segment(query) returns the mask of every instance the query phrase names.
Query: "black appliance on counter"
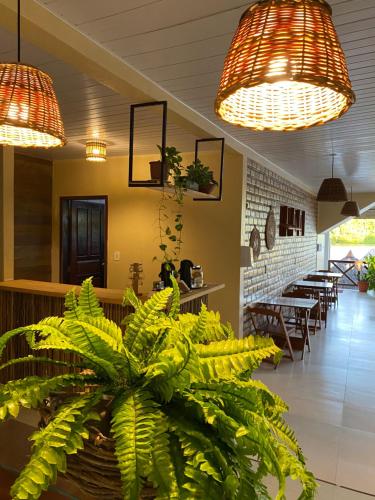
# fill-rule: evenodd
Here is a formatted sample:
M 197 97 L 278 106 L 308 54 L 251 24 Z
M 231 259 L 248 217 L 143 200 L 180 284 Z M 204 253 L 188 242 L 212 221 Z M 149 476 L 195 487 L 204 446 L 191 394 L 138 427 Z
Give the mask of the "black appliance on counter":
M 181 261 L 180 265 L 179 276 L 180 274 L 180 279 L 185 282 L 187 286 L 191 289 L 192 288 L 191 275 L 191 269 L 192 269 L 194 265 L 192 261 L 186 259 Z
M 161 266 L 161 271 L 159 274 L 160 279 L 164 282 L 164 286 L 167 287 L 172 287 L 171 275 L 174 275 L 175 267 L 173 263 L 163 263 Z

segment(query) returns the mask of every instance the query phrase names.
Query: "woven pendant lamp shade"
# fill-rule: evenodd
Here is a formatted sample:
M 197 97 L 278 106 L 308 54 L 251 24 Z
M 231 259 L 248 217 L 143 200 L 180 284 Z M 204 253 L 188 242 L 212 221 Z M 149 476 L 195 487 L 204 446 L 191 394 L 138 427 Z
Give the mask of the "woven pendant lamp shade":
M 324 179 L 320 187 L 317 197 L 317 201 L 326 202 L 339 202 L 348 200 L 348 195 L 345 187 L 343 181 L 339 178 L 334 178 L 330 178 Z
M 32 66 L 19 63 L 2 63 L 0 67 L 0 144 L 4 144 L 25 147 L 36 147 L 47 148 L 61 146 L 66 143 L 59 107 L 53 87 L 51 78 L 44 72 Z
M 215 104 L 215 110 L 219 117 L 230 123 L 258 130 L 276 130 L 285 131 L 302 129 L 322 124 L 340 117 L 355 102 L 344 54 L 339 42 L 331 17 L 332 13 L 331 8 L 325 0 L 260 0 L 248 8 L 242 16 L 224 64 L 224 68 Z
M 102 162 L 106 161 L 106 144 L 105 142 L 94 139 L 86 142 L 86 159 L 87 161 L 98 162 Z
M 344 205 L 341 211 L 341 214 L 344 215 L 348 216 L 359 217 L 360 216 L 360 212 L 358 204 L 356 201 L 347 201 Z
M 355 217 L 359 217 L 360 215 L 360 210 L 357 202 L 352 200 L 352 186 L 351 188 L 351 193 L 350 200 L 345 203 L 341 211 L 342 216 L 343 215 Z

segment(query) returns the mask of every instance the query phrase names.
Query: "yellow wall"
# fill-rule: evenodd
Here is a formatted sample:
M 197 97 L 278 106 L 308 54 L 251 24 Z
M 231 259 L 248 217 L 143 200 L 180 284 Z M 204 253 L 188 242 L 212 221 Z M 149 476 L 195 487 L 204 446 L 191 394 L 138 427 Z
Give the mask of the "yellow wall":
M 161 256 L 158 246 L 157 210 L 160 192 L 145 188 L 128 188 L 128 159 L 124 157 L 113 157 L 103 164 L 91 164 L 83 160 L 69 160 L 55 161 L 53 168 L 53 224 L 52 247 L 52 281 L 59 281 L 59 218 L 60 196 L 69 196 L 108 195 L 108 276 L 107 287 L 112 288 L 124 288 L 129 285 L 129 265 L 133 262 L 142 262 L 144 270 L 144 284 L 141 288 L 145 293 L 151 289 L 153 281 L 158 279 L 160 263 L 152 261 L 154 255 Z M 213 283 L 225 282 L 226 289 L 210 296 L 210 308 L 219 310 L 224 321 L 230 321 L 237 330 L 239 325 L 241 215 L 242 203 L 243 159 L 242 155 L 226 151 L 225 160 L 223 202 L 196 202 L 185 196 L 183 243 L 181 258 L 187 258 L 203 266 L 205 281 Z M 184 166 L 192 160 L 192 153 L 183 154 Z M 113 261 L 113 254 L 116 250 L 121 252 L 121 261 Z M 137 157 L 138 162 L 148 163 L 149 157 Z

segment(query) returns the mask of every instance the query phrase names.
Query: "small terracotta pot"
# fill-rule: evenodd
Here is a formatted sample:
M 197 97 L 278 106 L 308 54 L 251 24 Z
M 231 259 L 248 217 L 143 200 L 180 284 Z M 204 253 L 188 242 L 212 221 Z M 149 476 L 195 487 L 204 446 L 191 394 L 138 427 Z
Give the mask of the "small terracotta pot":
M 199 186 L 199 191 L 206 194 L 211 194 L 216 185 L 217 184 L 210 182 L 212 183 L 206 184 L 208 185 Z
M 369 282 L 367 281 L 360 281 L 359 280 L 358 285 L 359 292 L 364 293 L 366 293 L 368 290 L 369 286 Z
M 151 179 L 160 182 L 161 178 L 161 170 L 162 164 L 160 160 L 156 161 L 151 161 L 149 162 L 150 166 L 150 171 Z M 163 174 L 164 179 L 163 179 L 165 183 L 168 179 L 169 173 L 168 168 L 165 166 Z

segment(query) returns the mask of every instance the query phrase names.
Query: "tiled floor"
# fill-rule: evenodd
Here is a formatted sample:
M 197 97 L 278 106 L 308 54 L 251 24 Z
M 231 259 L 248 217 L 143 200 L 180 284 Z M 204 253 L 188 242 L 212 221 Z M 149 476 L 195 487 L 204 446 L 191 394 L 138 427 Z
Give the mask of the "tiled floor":
M 287 420 L 293 426 L 308 461 L 308 465 L 317 478 L 322 481 L 318 496 L 319 500 L 361 500 L 375 496 L 375 297 L 352 291 L 346 291 L 340 295 L 338 309 L 330 311 L 327 328 L 312 337 L 312 349 L 310 354 L 305 354 L 305 360 L 292 362 L 284 359 L 276 371 L 269 365 L 260 368 L 256 375 L 289 403 L 290 409 Z M 298 491 L 295 484 L 291 484 L 287 500 L 294 500 L 298 498 Z

